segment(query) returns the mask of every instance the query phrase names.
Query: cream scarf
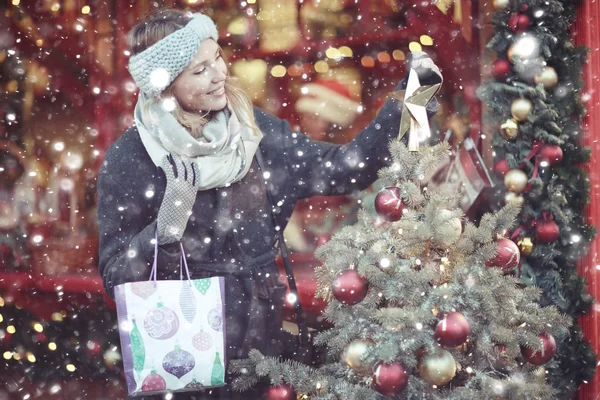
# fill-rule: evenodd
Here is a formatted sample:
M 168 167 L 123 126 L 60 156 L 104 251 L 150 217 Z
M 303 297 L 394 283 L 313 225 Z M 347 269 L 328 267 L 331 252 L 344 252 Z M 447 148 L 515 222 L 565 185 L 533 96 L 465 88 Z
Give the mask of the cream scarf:
M 251 165 L 255 153 L 262 138 L 262 133 L 256 133 L 248 126 L 240 122 L 237 116 L 229 106 L 215 114 L 202 130 L 202 137 L 194 138 L 187 129 L 178 123 L 174 116 L 163 108 L 160 102 L 150 104 L 147 118 L 142 111 L 149 99 L 140 91 L 134 113 L 134 118 L 142 143 L 155 165 L 162 168 L 161 163 L 165 155 L 172 153 L 189 157 L 196 162 L 199 172 L 199 190 L 208 190 L 214 188 L 227 186 L 240 180 L 246 175 Z

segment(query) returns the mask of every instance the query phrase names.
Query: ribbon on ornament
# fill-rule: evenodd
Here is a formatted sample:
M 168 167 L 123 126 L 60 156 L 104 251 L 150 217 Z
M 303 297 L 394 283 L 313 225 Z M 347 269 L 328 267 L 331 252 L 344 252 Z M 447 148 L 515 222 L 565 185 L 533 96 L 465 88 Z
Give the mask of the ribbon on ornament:
M 545 144 L 541 141 L 534 141 L 532 144 L 532 149 L 525 158 L 525 160 L 531 160 L 531 158 L 536 157 L 533 173 L 531 179 L 535 179 L 537 177 L 539 170 L 540 159 L 541 158 L 537 157 Z M 532 183 L 529 183 L 525 189 L 525 192 L 527 192 L 531 189 Z M 522 162 L 518 165 L 522 168 L 524 167 L 524 162 Z
M 406 133 L 409 132 L 408 147 L 410 151 L 418 151 L 420 142 L 431 136 L 430 128 L 426 110 L 427 105 L 440 89 L 443 81 L 442 75 L 439 69 L 428 56 L 416 59 L 411 63 L 406 90 L 395 91 L 392 96 L 403 103 L 398 139 L 403 138 Z M 416 69 L 420 67 L 425 68 L 435 74 L 435 83 L 430 85 L 421 86 Z

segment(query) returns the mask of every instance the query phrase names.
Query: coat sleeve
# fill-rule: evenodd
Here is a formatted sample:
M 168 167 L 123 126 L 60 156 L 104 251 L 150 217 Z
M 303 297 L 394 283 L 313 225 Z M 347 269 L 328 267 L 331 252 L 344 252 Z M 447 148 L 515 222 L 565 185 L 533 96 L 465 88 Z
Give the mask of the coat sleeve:
M 400 102 L 390 98 L 382 107 L 374 120 L 349 143 L 344 145 L 338 145 L 312 140 L 306 135 L 300 134 L 292 131 L 287 121 L 281 121 L 279 143 L 286 160 L 289 177 L 288 189 L 296 192 L 297 198 L 304 198 L 317 195 L 335 195 L 350 194 L 355 191 L 363 190 L 376 180 L 378 170 L 391 164 L 391 156 L 388 149 L 389 142 L 398 137 L 402 106 Z M 401 82 L 395 90 L 400 88 Z
M 98 216 L 99 238 L 99 270 L 107 294 L 114 299 L 114 287 L 122 283 L 145 280 L 149 279 L 154 255 L 154 243 L 157 208 L 151 200 L 143 193 L 138 194 L 121 184 L 108 173 L 100 173 L 98 179 Z M 159 246 L 158 256 L 159 276 L 176 272 L 179 267 L 179 260 L 178 243 Z

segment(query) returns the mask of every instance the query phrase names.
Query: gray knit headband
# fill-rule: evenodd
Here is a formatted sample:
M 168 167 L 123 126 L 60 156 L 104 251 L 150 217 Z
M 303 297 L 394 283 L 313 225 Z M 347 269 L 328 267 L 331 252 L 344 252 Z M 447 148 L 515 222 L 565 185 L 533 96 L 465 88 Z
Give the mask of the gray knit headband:
M 197 52 L 202 41 L 209 38 L 218 41 L 218 31 L 212 19 L 202 13 L 195 13 L 191 21 L 182 28 L 168 35 L 143 51 L 129 58 L 128 69 L 135 82 L 142 92 L 149 97 L 157 96 L 176 79 L 179 74 L 185 69 Z

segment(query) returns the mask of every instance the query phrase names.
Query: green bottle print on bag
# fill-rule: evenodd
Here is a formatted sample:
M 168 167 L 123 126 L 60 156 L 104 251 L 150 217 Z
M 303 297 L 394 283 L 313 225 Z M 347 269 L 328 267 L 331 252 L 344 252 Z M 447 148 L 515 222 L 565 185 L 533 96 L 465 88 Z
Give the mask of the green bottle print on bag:
M 222 362 L 221 363 L 219 352 L 217 352 L 215 358 L 213 365 L 211 377 L 211 385 L 224 385 L 224 368 Z
M 132 354 L 134 369 L 138 374 L 144 369 L 145 357 L 145 349 L 142 337 L 136 323 L 135 319 L 132 318 L 133 328 L 130 335 Z

